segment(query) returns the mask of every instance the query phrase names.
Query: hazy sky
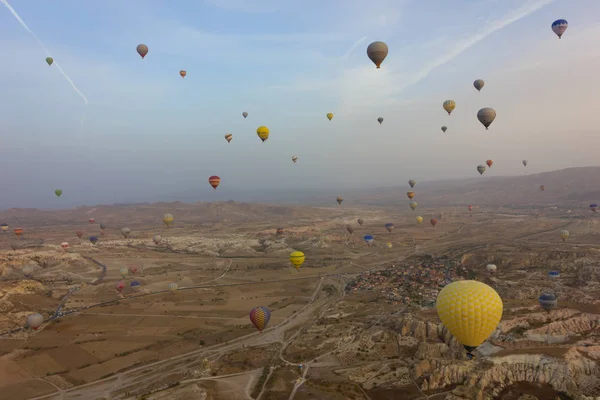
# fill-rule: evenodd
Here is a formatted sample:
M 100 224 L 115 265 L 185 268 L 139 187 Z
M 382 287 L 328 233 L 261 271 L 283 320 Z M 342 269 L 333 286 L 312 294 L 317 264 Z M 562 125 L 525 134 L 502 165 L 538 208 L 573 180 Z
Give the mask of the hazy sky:
M 77 1 L 7 0 L 54 57 L 55 65 L 48 67 L 44 49 L 4 5 L 0 3 L 0 88 L 0 153 L 2 193 L 0 207 L 48 207 L 139 200 L 200 200 L 245 199 L 247 195 L 275 189 L 350 188 L 401 185 L 409 179 L 426 180 L 477 176 L 476 166 L 490 157 L 496 163 L 485 176 L 523 174 L 522 159 L 529 159 L 528 172 L 598 164 L 600 115 L 597 100 L 600 83 L 600 3 L 596 0 L 465 0 L 456 1 L 364 0 L 299 1 L 279 0 Z M 365 55 L 368 43 L 383 39 L 391 51 L 379 71 Z M 476 119 L 477 109 L 491 105 L 499 115 L 487 132 Z M 570 26 L 560 41 L 549 25 L 557 18 L 568 19 Z M 272 134 L 264 145 L 254 132 L 259 125 L 268 125 Z M 454 99 L 458 105 L 450 118 L 441 107 L 445 99 Z M 206 179 L 215 173 L 223 179 L 215 194 Z M 135 51 L 139 42 L 149 45 L 149 53 L 143 61 Z M 477 77 L 487 82 L 480 94 L 471 85 Z M 60 200 L 53 196 L 56 188 L 65 190 Z M 233 133 L 233 141 L 228 145 L 223 134 Z M 330 123 L 324 115 L 330 111 L 336 115 Z M 185 80 L 179 76 L 180 68 L 188 71 Z M 386 119 L 380 127 L 376 120 L 380 115 Z M 76 87 L 59 72 L 59 65 Z M 291 155 L 299 156 L 297 164 L 291 163 Z

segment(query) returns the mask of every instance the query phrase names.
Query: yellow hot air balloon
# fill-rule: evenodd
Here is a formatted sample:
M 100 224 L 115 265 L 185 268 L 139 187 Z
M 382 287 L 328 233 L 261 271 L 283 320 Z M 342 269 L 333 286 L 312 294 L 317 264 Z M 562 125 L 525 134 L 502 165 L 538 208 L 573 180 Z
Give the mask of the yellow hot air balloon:
M 326 114 L 326 115 L 328 119 L 329 120 L 331 121 L 334 116 L 334 115 L 333 113 L 330 113 Z
M 228 133 L 224 136 L 228 143 L 231 142 L 233 135 L 230 133 Z
M 440 319 L 449 331 L 465 348 L 472 358 L 471 352 L 485 341 L 495 330 L 502 317 L 503 305 L 501 298 L 495 290 L 484 283 L 472 280 L 465 280 L 454 282 L 444 287 L 438 295 L 436 302 L 436 308 Z
M 444 110 L 450 115 L 453 110 L 454 110 L 456 105 L 455 101 L 451 100 L 446 100 L 445 102 L 444 100 L 443 106 Z
M 421 216 L 417 216 L 416 219 L 416 220 L 420 225 L 423 221 L 423 217 Z
M 297 251 L 295 251 L 290 254 L 290 260 L 292 264 L 297 270 L 301 267 L 305 260 L 305 256 L 303 252 Z
M 174 217 L 172 214 L 168 213 L 165 213 L 163 217 L 163 223 L 168 227 L 170 226 L 174 219 Z
M 390 242 L 387 242 L 386 245 L 387 248 L 391 249 L 393 246 L 394 245 Z
M 263 143 L 268 139 L 269 135 L 269 131 L 268 127 L 264 126 L 259 126 L 261 127 L 257 128 L 257 134 L 262 141 Z

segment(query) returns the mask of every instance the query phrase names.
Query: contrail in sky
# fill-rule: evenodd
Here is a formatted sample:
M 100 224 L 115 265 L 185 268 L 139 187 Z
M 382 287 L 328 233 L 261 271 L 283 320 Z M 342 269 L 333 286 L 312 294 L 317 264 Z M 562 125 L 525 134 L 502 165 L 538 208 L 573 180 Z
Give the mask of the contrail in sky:
M 19 15 L 6 0 L 0 0 L 21 25 L 27 32 L 31 34 L 46 53 L 48 57 L 52 57 L 50 53 L 44 44 L 39 38 L 27 25 Z M 86 97 L 77 87 L 71 79 L 65 72 L 61 67 L 59 63 L 55 59 L 53 64 L 58 70 L 61 74 L 68 82 L 79 96 L 83 99 L 87 110 L 88 100 Z M 82 128 L 85 119 L 86 113 L 84 109 L 84 113 L 82 117 L 81 122 Z
M 348 59 L 352 52 L 362 43 L 367 39 L 367 36 L 364 36 L 355 42 L 344 55 L 343 57 L 344 59 Z

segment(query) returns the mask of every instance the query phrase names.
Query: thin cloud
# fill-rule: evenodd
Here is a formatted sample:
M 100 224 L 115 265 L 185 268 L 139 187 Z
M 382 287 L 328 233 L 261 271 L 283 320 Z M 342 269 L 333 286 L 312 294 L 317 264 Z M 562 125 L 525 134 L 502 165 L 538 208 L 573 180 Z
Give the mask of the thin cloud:
M 367 37 L 366 35 L 358 40 L 350 47 L 348 51 L 344 54 L 343 59 L 347 60 L 355 49 L 361 44 L 366 41 Z
M 30 33 L 46 53 L 48 57 L 52 57 L 50 53 L 44 44 L 39 38 L 27 25 L 19 15 L 6 0 L 0 0 L 6 7 L 15 18 L 28 33 Z M 88 100 L 84 94 L 78 89 L 74 83 L 61 67 L 59 63 L 55 60 L 53 64 L 59 71 L 61 74 L 69 83 L 75 91 L 83 100 L 86 106 L 88 105 Z M 85 119 L 85 112 L 84 117 Z
M 528 16 L 534 12 L 552 3 L 555 0 L 540 0 L 531 4 L 527 4 L 515 10 L 511 13 L 498 20 L 492 22 L 486 26 L 484 30 L 475 35 L 460 42 L 449 52 L 443 55 L 434 61 L 428 64 L 414 75 L 411 80 L 407 82 L 396 91 L 401 91 L 408 87 L 416 84 L 427 78 L 431 74 L 433 70 L 450 62 L 464 52 L 490 35 L 517 21 L 522 19 Z

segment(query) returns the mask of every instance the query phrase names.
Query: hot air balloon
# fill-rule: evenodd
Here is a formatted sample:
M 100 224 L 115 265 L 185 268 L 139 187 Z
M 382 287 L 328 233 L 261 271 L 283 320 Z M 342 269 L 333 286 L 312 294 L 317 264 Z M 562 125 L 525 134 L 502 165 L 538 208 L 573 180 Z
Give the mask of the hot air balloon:
M 144 44 L 139 44 L 136 49 L 139 55 L 144 59 L 148 52 L 148 46 Z
M 411 200 L 415 197 L 415 193 L 413 191 L 409 191 L 406 193 L 408 198 Z
M 29 327 L 35 330 L 39 330 L 38 329 L 41 325 L 42 324 L 44 319 L 42 315 L 38 313 L 35 313 L 28 316 L 26 322 Z
M 560 232 L 560 236 L 563 241 L 566 241 L 570 236 L 570 232 L 567 230 L 561 230 Z
M 172 282 L 168 284 L 169 291 L 174 292 L 176 292 L 178 289 L 178 284 L 174 282 Z
M 211 186 L 212 186 L 214 190 L 216 190 L 220 183 L 220 179 L 221 180 L 219 176 L 210 176 L 208 181 Z
M 130 266 L 129 269 L 130 273 L 131 272 L 134 276 L 136 272 L 137 272 L 138 268 L 134 266 Z
M 103 223 L 100 224 L 100 229 L 105 230 L 107 227 L 107 225 Z
M 493 160 L 490 159 L 486 161 L 487 166 L 490 167 L 493 165 Z
M 228 143 L 231 142 L 233 135 L 229 133 L 228 133 L 224 136 L 225 138 Z
M 385 229 L 390 233 L 392 232 L 394 228 L 394 224 L 392 223 L 386 223 L 385 225 Z
M 370 60 L 375 64 L 377 69 L 379 69 L 382 63 L 388 55 L 388 47 L 386 43 L 379 41 L 377 41 L 370 44 L 367 48 L 367 54 Z
M 382 117 L 378 117 L 377 120 L 381 125 L 384 120 L 384 118 Z
M 90 235 L 89 240 L 94 246 L 98 241 L 98 238 L 95 236 L 91 236 Z
M 139 288 L 141 285 L 139 281 L 135 281 L 135 280 L 131 282 L 130 285 L 131 288 Z
M 417 223 L 420 224 L 423 222 L 423 217 L 421 216 L 417 216 L 416 219 Z
M 168 227 L 171 225 L 174 219 L 174 217 L 172 214 L 168 213 L 167 213 L 163 215 L 163 223 Z
M 485 84 L 484 80 L 480 79 L 478 79 L 473 82 L 473 86 L 479 91 L 482 89 Z
M 444 134 L 447 130 L 447 127 L 446 126 L 442 126 L 441 129 Z
M 124 238 L 128 238 L 131 232 L 130 228 L 126 227 L 125 227 L 120 230 L 120 231 Z
M 271 314 L 268 308 L 264 306 L 258 306 L 250 311 L 249 316 L 252 323 L 258 330 L 261 333 L 267 326 L 270 319 Z
M 436 218 L 432 218 L 430 219 L 430 223 L 434 228 L 437 225 L 438 221 Z
M 153 241 L 157 246 L 162 240 L 162 236 L 157 234 L 153 236 Z
M 472 205 L 468 205 L 468 210 L 471 212 L 473 208 L 473 206 Z
M 52 57 L 47 57 L 45 60 L 50 67 L 52 65 L 54 61 Z
M 248 112 L 243 112 L 242 115 L 244 118 L 247 118 L 248 114 Z
M 445 102 L 444 100 L 443 106 L 444 110 L 450 115 L 453 110 L 455 109 L 456 103 L 452 100 L 446 100 Z
M 393 245 L 391 242 L 387 242 L 386 245 L 387 248 L 390 249 L 394 246 Z
M 559 278 L 560 276 L 560 272 L 558 271 L 549 271 L 548 273 L 548 277 L 551 278 Z
M 502 316 L 503 308 L 502 300 L 496 291 L 484 283 L 472 280 L 463 280 L 453 282 L 443 288 L 437 296 L 436 307 L 439 318 L 449 331 L 465 348 L 469 357 L 472 357 L 472 352 L 488 338 L 495 330 Z
M 8 224 L 4 223 L 0 225 L 0 228 L 3 233 L 5 233 L 8 229 L 9 228 Z
M 411 201 L 409 205 L 413 212 L 417 208 L 418 204 L 415 200 Z
M 477 170 L 482 176 L 485 171 L 486 171 L 486 167 L 484 165 L 479 165 L 477 168 Z
M 544 293 L 539 296 L 538 300 L 540 305 L 546 312 L 550 312 L 553 308 L 555 308 L 557 304 L 557 298 L 554 294 L 548 293 Z
M 60 245 L 62 249 L 66 251 L 67 250 L 69 249 L 69 243 L 67 242 L 62 242 Z
M 527 160 L 523 160 L 522 163 L 525 167 L 528 165 L 528 161 Z
M 592 212 L 596 212 L 598 208 L 598 205 L 596 204 L 590 204 L 589 207 Z
M 374 237 L 371 235 L 365 235 L 364 238 L 365 242 L 368 244 L 369 248 L 374 240 Z
M 129 271 L 128 268 L 122 267 L 124 268 L 120 268 L 119 272 L 122 278 L 124 278 L 128 275 Z
M 261 127 L 257 128 L 257 134 L 262 141 L 263 143 L 268 139 L 269 135 L 269 129 L 265 126 L 259 126 Z
M 95 219 L 93 218 L 91 218 L 88 220 L 89 224 L 94 224 L 95 223 Z
M 32 277 L 34 270 L 35 272 L 35 268 L 33 265 L 29 264 L 27 265 L 25 265 L 22 269 L 22 271 L 25 277 L 30 278 Z
M 16 228 L 15 227 L 14 232 L 17 237 L 21 237 L 24 231 L 24 229 L 19 227 L 20 228 Z
M 15 251 L 21 248 L 21 245 L 18 243 L 11 243 L 11 245 L 10 246 L 13 251 Z
M 357 221 L 359 225 L 363 225 L 364 221 L 362 218 L 358 218 L 360 219 L 357 219 Z
M 126 284 L 122 281 L 116 283 L 115 287 L 118 292 L 122 292 L 123 288 L 124 290 L 125 285 Z
M 555 21 L 554 21 L 551 26 L 552 30 L 558 37 L 560 39 L 566 30 L 568 26 L 568 22 L 564 19 L 559 19 Z
M 282 228 L 277 228 L 276 230 L 276 234 L 279 235 L 283 235 L 284 233 L 284 229 Z
M 84 232 L 79 230 L 80 231 L 77 231 L 75 232 L 77 237 L 80 239 L 81 239 L 84 234 Z
M 337 200 L 338 205 L 341 205 L 344 199 L 341 197 L 337 197 L 336 202 Z
M 352 234 L 354 232 L 354 228 L 352 226 L 348 225 L 347 224 L 346 229 L 349 234 Z
M 487 131 L 489 127 L 495 119 L 496 117 L 496 112 L 493 108 L 487 107 L 480 109 L 477 114 L 477 118 L 484 127 L 485 127 Z
M 334 116 L 334 114 L 332 113 L 327 113 L 326 116 L 327 117 L 330 122 Z
M 63 191 L 59 189 L 56 189 L 58 190 L 54 190 L 56 191 L 54 192 L 57 197 L 60 197 L 62 195 Z
M 417 182 L 416 181 L 411 179 L 411 180 L 408 181 L 408 182 L 412 189 L 413 187 L 414 189 L 414 185 L 415 186 Z
M 184 70 L 180 70 L 180 72 L 179 73 L 182 78 L 186 78 L 185 77 L 187 74 L 188 73 Z
M 298 158 L 299 157 L 293 156 L 292 155 L 292 159 L 293 163 L 297 163 L 296 162 Z
M 488 264 L 486 267 L 487 271 L 491 273 L 495 273 L 497 269 L 496 265 L 494 264 Z
M 295 251 L 291 253 L 289 257 L 290 261 L 294 267 L 298 270 L 301 267 L 305 260 L 305 256 L 303 252 L 297 251 Z

